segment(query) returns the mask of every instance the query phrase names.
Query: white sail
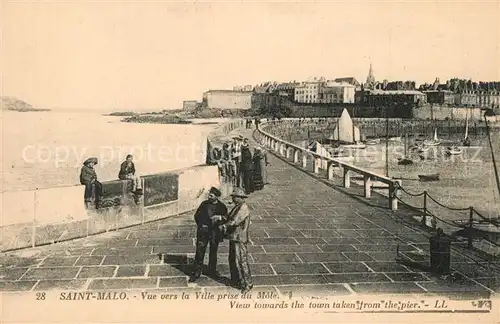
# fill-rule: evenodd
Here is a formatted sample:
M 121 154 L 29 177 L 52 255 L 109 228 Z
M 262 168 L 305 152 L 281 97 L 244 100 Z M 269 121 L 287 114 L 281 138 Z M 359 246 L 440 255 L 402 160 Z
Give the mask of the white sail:
M 351 143 L 360 142 L 360 131 L 358 127 L 354 126 L 351 118 L 349 114 L 346 109 L 344 109 L 339 120 L 338 124 L 335 128 L 332 135 L 328 138 L 332 140 L 337 140 L 342 142 Z
M 465 135 L 464 139 L 467 140 L 468 136 L 468 113 L 467 111 L 466 118 L 466 122 Z
M 434 141 L 436 141 L 437 143 L 438 139 L 437 132 L 437 128 L 435 128 L 434 137 Z

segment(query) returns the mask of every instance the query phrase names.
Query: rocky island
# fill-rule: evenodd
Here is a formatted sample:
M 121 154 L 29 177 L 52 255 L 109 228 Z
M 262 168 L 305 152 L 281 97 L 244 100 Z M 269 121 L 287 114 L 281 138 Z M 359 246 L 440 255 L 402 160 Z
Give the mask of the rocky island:
M 27 103 L 14 97 L 0 97 L 0 109 L 3 110 L 7 110 L 21 112 L 35 112 L 50 111 L 50 109 L 38 109 Z

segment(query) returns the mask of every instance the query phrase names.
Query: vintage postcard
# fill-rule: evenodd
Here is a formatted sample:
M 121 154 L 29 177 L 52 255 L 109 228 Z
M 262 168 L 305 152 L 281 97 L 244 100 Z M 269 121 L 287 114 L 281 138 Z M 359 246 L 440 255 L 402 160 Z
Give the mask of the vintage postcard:
M 82 1 L 4 1 L 0 2 L 0 116 L 1 122 L 0 323 L 159 323 L 204 322 L 363 323 L 500 323 L 500 6 L 498 1 Z

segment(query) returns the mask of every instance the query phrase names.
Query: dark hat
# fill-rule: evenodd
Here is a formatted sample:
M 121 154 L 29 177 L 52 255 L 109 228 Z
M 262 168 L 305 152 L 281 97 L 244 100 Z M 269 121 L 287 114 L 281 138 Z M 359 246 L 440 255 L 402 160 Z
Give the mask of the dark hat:
M 83 164 L 85 165 L 91 163 L 98 164 L 98 159 L 96 157 L 93 157 L 89 158 L 86 160 L 85 161 Z
M 221 192 L 220 190 L 214 187 L 211 187 L 209 191 L 209 193 L 213 193 L 216 197 L 220 197 L 222 193 Z
M 230 195 L 233 197 L 247 198 L 248 197 L 245 192 L 242 188 L 237 187 L 237 188 L 234 189 L 232 194 Z

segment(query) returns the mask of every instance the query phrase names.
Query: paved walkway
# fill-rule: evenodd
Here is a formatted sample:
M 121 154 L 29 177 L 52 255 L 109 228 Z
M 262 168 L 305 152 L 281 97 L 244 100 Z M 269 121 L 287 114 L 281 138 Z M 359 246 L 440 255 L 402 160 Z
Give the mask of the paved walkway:
M 428 238 L 401 222 L 396 222 L 398 213 L 365 204 L 355 191 L 343 192 L 290 165 L 269 153 L 270 164 L 269 173 L 271 184 L 261 191 L 254 193 L 247 201 L 252 210 L 251 239 L 253 244 L 249 246 L 251 268 L 256 290 L 273 290 L 282 293 L 328 294 L 343 295 L 375 293 L 408 294 L 454 294 L 459 293 L 485 296 L 494 291 L 500 291 L 500 282 L 495 271 L 480 266 L 465 253 L 452 253 L 453 267 L 458 270 L 456 277 L 444 279 L 429 274 L 424 267 L 417 267 L 410 263 L 428 264 Z M 237 292 L 234 288 L 227 287 L 225 281 L 203 277 L 195 284 L 188 284 L 188 275 L 194 254 L 195 227 L 191 212 L 179 216 L 143 225 L 69 242 L 4 254 L 0 255 L 0 291 L 11 291 L 62 289 L 105 290 L 119 289 L 158 290 L 226 290 Z M 229 276 L 227 261 L 228 245 L 225 241 L 219 251 L 219 271 L 224 275 Z M 402 263 L 396 261 L 398 248 L 401 258 L 411 262 Z M 250 137 L 251 133 L 245 130 L 244 135 Z

